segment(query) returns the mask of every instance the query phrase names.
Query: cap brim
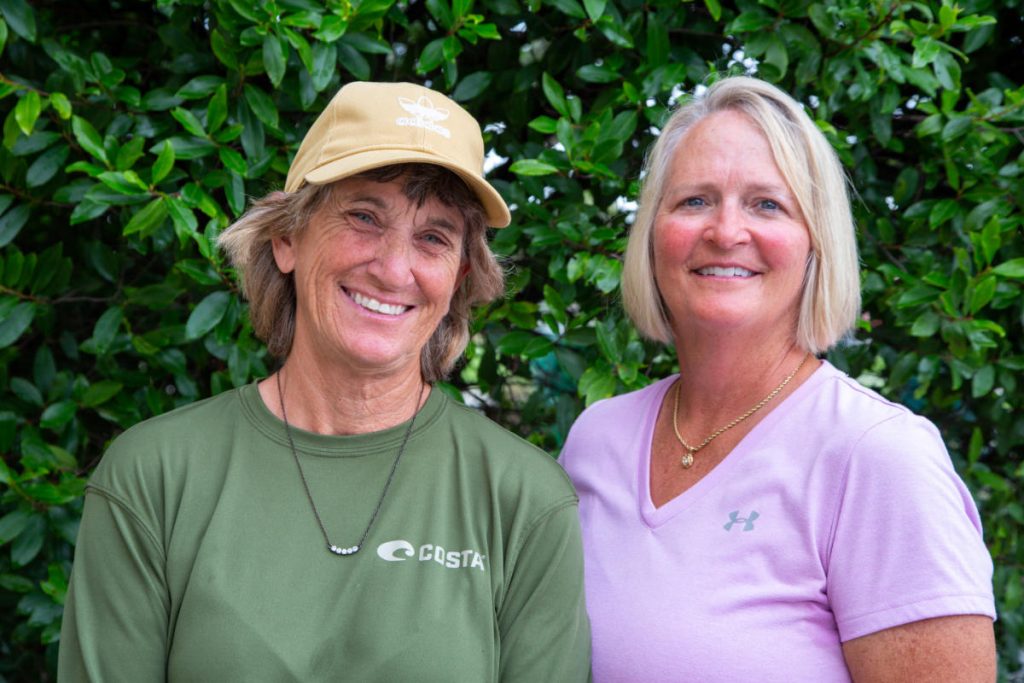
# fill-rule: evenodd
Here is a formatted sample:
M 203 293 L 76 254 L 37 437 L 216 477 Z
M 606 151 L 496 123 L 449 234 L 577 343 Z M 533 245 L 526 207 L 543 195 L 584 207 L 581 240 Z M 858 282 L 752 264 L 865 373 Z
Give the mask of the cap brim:
M 445 167 L 460 177 L 476 195 L 484 209 L 488 226 L 496 228 L 502 228 L 510 225 L 511 217 L 508 207 L 500 195 L 482 176 L 470 173 L 457 164 L 447 162 L 434 154 L 409 150 L 384 150 L 363 151 L 328 163 L 309 172 L 301 179 L 307 183 L 315 185 L 325 185 L 378 167 L 407 163 L 425 163 Z M 302 183 L 296 183 L 296 187 L 285 187 L 286 192 L 298 191 Z

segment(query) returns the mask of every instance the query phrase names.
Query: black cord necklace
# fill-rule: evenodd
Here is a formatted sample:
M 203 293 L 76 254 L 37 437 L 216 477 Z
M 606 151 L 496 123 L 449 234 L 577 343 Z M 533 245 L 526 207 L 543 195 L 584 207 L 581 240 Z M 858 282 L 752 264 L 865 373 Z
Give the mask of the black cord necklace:
M 287 417 L 281 381 L 281 375 L 280 370 L 276 375 L 276 380 L 282 416 L 291 452 L 300 475 L 301 481 L 315 518 L 325 540 L 328 550 L 335 555 L 344 556 L 354 555 L 360 550 L 372 527 L 377 517 L 393 479 L 414 426 L 419 409 L 426 383 L 421 384 L 414 414 L 409 423 L 375 508 L 366 527 L 358 541 L 355 545 L 344 547 L 337 546 L 331 542 L 324 524 L 316 506 L 298 456 L 294 443 L 291 431 L 291 427 Z

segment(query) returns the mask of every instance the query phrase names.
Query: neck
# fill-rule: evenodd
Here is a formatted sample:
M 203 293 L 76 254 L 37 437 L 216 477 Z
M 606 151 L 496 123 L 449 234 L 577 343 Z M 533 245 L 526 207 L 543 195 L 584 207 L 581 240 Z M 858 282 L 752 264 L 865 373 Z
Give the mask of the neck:
M 288 422 L 294 427 L 319 434 L 345 435 L 367 433 L 383 430 L 409 420 L 422 405 L 415 402 L 418 395 L 424 401 L 430 390 L 419 391 L 424 384 L 418 366 L 402 373 L 378 375 L 324 372 L 320 366 L 302 363 L 290 357 L 279 371 L 287 409 Z M 279 419 L 283 419 L 280 396 L 274 376 L 260 382 L 259 389 L 264 403 Z
M 688 425 L 687 433 L 702 435 L 725 424 L 761 401 L 801 364 L 808 353 L 791 339 L 762 343 L 753 349 L 748 339 L 722 338 L 708 339 L 701 335 L 695 335 L 676 345 L 680 365 L 679 396 L 680 414 Z M 817 368 L 818 362 L 810 358 L 782 391 L 771 402 L 775 404 L 796 387 Z

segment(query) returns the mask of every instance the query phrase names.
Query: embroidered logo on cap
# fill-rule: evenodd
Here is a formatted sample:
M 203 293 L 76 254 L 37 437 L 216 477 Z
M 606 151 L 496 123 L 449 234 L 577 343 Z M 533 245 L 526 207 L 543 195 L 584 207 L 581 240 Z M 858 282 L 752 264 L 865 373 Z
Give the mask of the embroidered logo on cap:
M 451 139 L 451 131 L 437 123 L 448 119 L 450 115 L 450 110 L 442 108 L 437 108 L 427 96 L 421 96 L 416 102 L 405 97 L 398 98 L 401 107 L 407 112 L 413 115 L 412 117 L 400 117 L 396 119 L 396 124 L 402 126 L 423 128 L 439 134 L 446 138 Z

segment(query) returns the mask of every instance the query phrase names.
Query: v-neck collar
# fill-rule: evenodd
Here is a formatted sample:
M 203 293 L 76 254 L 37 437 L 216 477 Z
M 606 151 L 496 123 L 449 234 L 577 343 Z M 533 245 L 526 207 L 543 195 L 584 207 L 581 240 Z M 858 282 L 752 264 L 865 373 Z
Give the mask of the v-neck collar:
M 721 462 L 692 486 L 659 507 L 654 506 L 650 490 L 650 475 L 654 430 L 665 395 L 677 378 L 678 374 L 665 378 L 652 389 L 642 430 L 638 436 L 639 444 L 636 470 L 637 474 L 638 511 L 641 518 L 648 527 L 655 528 L 661 526 L 692 506 L 722 481 L 730 479 L 747 458 L 757 451 L 757 445 L 763 433 L 770 431 L 786 414 L 785 406 L 798 400 L 837 372 L 827 361 L 822 361 L 821 365 L 799 386 L 774 407 L 725 457 Z

